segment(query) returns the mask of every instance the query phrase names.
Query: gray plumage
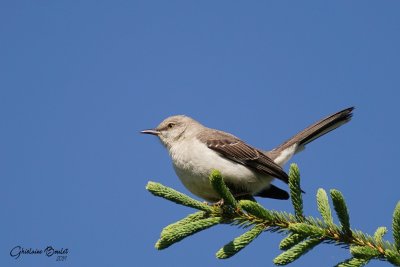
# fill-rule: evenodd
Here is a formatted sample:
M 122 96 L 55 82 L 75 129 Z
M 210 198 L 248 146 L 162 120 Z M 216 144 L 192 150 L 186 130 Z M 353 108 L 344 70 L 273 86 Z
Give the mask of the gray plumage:
M 219 153 L 226 158 L 254 169 L 254 170 L 279 179 L 287 183 L 288 181 L 288 175 L 284 172 L 282 168 L 263 152 L 245 143 L 233 135 L 217 130 L 206 131 L 200 132 L 198 136 L 199 140 L 207 145 L 211 149 Z
M 247 144 L 233 135 L 222 131 L 208 128 L 189 117 L 181 115 L 173 116 L 166 119 L 155 129 L 142 131 L 142 133 L 157 135 L 168 150 L 172 160 L 175 171 L 182 182 L 193 194 L 210 201 L 217 201 L 219 197 L 208 182 L 208 176 L 213 169 L 220 170 L 227 185 L 236 197 L 257 196 L 281 199 L 287 199 L 289 196 L 287 192 L 271 184 L 274 177 L 288 183 L 288 176 L 281 167 L 294 155 L 301 150 L 310 142 L 348 122 L 352 116 L 353 107 L 338 112 L 319 121 L 294 136 L 271 151 L 263 151 Z

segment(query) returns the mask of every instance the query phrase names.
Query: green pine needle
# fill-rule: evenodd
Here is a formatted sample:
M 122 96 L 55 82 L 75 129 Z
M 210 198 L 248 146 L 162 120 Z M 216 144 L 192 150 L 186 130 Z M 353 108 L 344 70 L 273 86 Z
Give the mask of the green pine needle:
M 257 217 L 265 220 L 270 221 L 272 220 L 272 214 L 267 210 L 259 204 L 256 202 L 255 202 L 248 200 L 241 200 L 239 203 L 240 207 L 248 213 Z
M 351 235 L 350 222 L 348 210 L 343 196 L 341 192 L 337 190 L 334 189 L 330 191 L 330 193 L 334 208 L 338 217 L 342 227 L 342 231 L 347 235 Z
M 333 220 L 330 207 L 328 200 L 327 194 L 325 190 L 321 188 L 317 190 L 317 201 L 318 209 L 324 221 L 328 226 L 332 226 L 333 224 Z
M 160 237 L 155 246 L 158 249 L 164 249 L 189 236 L 218 224 L 229 224 L 241 227 L 252 227 L 251 229 L 227 244 L 217 252 L 216 257 L 223 259 L 231 257 L 240 251 L 265 231 L 287 233 L 286 237 L 280 242 L 280 249 L 286 250 L 273 260 L 276 265 L 285 265 L 294 261 L 320 243 L 336 244 L 348 246 L 353 257 L 335 266 L 344 267 L 358 267 L 366 265 L 372 259 L 384 260 L 396 266 L 400 266 L 400 202 L 398 202 L 394 211 L 392 224 L 394 243 L 382 239 L 387 231 L 387 227 L 379 227 L 373 236 L 367 234 L 357 230 L 351 230 L 349 214 L 342 194 L 337 190 L 331 190 L 330 193 L 335 211 L 339 219 L 341 226 L 334 224 L 326 190 L 319 189 L 317 193 L 317 200 L 318 208 L 323 220 L 309 216 L 304 216 L 302 196 L 300 186 L 300 174 L 296 164 L 292 164 L 289 173 L 289 184 L 292 202 L 295 211 L 294 214 L 285 212 L 266 209 L 256 202 L 249 200 L 242 200 L 238 203 L 224 182 L 221 174 L 217 171 L 213 171 L 210 176 L 210 181 L 215 191 L 219 193 L 224 202 L 222 206 L 211 206 L 196 200 L 171 188 L 150 181 L 146 187 L 152 194 L 185 206 L 191 207 L 200 210 L 176 222 L 165 227 L 162 231 Z
M 360 267 L 364 266 L 370 261 L 369 259 L 355 258 L 351 258 L 347 260 L 336 265 L 335 267 Z
M 292 262 L 309 251 L 317 245 L 322 242 L 322 240 L 317 238 L 310 238 L 298 244 L 287 250 L 278 256 L 274 259 L 274 264 L 279 265 L 284 265 L 288 264 Z
M 190 197 L 171 188 L 165 186 L 159 183 L 153 182 L 148 182 L 146 189 L 151 193 L 156 196 L 161 197 L 176 203 L 182 205 L 190 207 L 208 212 L 213 212 L 212 208 L 208 205 L 202 202 L 196 200 Z
M 213 217 L 204 219 L 195 221 L 182 225 L 179 227 L 175 227 L 168 231 L 164 231 L 160 238 L 157 242 L 155 246 L 158 250 L 164 249 L 181 240 L 200 231 L 204 230 L 222 222 L 223 220 L 219 217 Z
M 264 225 L 257 225 L 250 230 L 235 239 L 227 244 L 216 253 L 216 257 L 220 259 L 226 259 L 231 257 L 240 251 L 244 248 L 262 233 L 264 229 Z
M 229 189 L 224 182 L 221 173 L 217 170 L 213 170 L 209 178 L 212 185 L 214 189 L 221 197 L 224 201 L 224 204 L 235 208 L 237 207 L 237 202 L 232 194 Z
M 394 211 L 393 218 L 392 226 L 394 241 L 395 245 L 398 250 L 400 250 L 400 201 L 399 201 L 396 206 Z
M 319 227 L 305 223 L 291 223 L 293 224 L 289 224 L 289 230 L 291 230 L 293 232 L 303 236 L 314 236 L 312 237 L 320 236 L 324 236 L 325 232 L 325 230 Z
M 177 227 L 181 227 L 182 225 L 203 219 L 208 218 L 209 215 L 205 212 L 203 211 L 199 211 L 194 213 L 174 223 L 167 226 L 162 230 L 161 235 L 162 236 L 166 234 L 168 232 L 174 231 Z
M 400 251 L 398 251 L 387 249 L 385 252 L 386 257 L 389 262 L 396 266 L 400 266 Z
M 379 251 L 368 246 L 351 246 L 350 249 L 351 254 L 355 257 L 357 258 L 370 259 L 379 256 Z
M 384 241 L 382 239 L 383 237 L 387 232 L 388 231 L 386 227 L 378 227 L 374 234 L 374 238 L 376 242 L 380 244 L 381 243 Z
M 302 193 L 300 185 L 300 173 L 297 164 L 292 164 L 290 165 L 289 176 L 289 185 L 292 204 L 294 208 L 296 217 L 300 218 L 304 218 L 303 211 L 303 206 Z
M 286 250 L 290 248 L 307 238 L 307 236 L 301 235 L 295 233 L 291 233 L 293 234 L 290 234 L 286 237 L 280 242 L 279 247 L 282 250 Z

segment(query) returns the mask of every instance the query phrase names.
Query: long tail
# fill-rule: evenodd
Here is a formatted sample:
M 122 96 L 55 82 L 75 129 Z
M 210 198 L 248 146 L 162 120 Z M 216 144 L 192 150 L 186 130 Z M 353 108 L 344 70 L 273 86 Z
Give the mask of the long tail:
M 307 144 L 331 131 L 350 121 L 353 114 L 352 113 L 354 107 L 350 107 L 327 117 L 308 127 L 291 138 L 276 148 L 266 153 L 270 158 L 280 165 L 285 164 L 289 160 L 291 156 L 304 149 Z

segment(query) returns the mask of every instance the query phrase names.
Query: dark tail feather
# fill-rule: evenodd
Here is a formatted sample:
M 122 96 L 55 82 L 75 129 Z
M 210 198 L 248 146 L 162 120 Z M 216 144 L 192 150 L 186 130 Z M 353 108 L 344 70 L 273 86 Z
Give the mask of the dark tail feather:
M 275 149 L 269 152 L 271 156 L 274 154 L 279 155 L 280 152 L 290 147 L 295 144 L 299 144 L 295 152 L 301 151 L 304 147 L 306 145 L 316 139 L 337 128 L 351 120 L 352 114 L 354 107 L 350 107 L 327 117 L 315 123 L 291 138 Z
M 286 191 L 279 188 L 271 184 L 269 188 L 267 188 L 256 194 L 256 196 L 267 198 L 277 199 L 281 200 L 285 200 L 289 199 L 289 195 Z

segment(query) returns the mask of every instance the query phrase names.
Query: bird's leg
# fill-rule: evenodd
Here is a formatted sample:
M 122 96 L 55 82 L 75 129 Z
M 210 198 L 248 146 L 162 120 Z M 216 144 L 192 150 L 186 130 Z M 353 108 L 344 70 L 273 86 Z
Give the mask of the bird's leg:
M 220 199 L 219 201 L 215 202 L 211 202 L 203 201 L 204 204 L 211 206 L 219 207 L 223 206 L 224 203 L 224 199 Z
M 224 199 L 223 198 L 213 204 L 213 206 L 215 206 L 220 207 L 224 205 Z
M 224 202 L 224 199 L 220 199 L 219 201 L 215 202 L 211 202 L 203 201 L 203 203 L 210 206 L 219 207 L 223 206 Z

